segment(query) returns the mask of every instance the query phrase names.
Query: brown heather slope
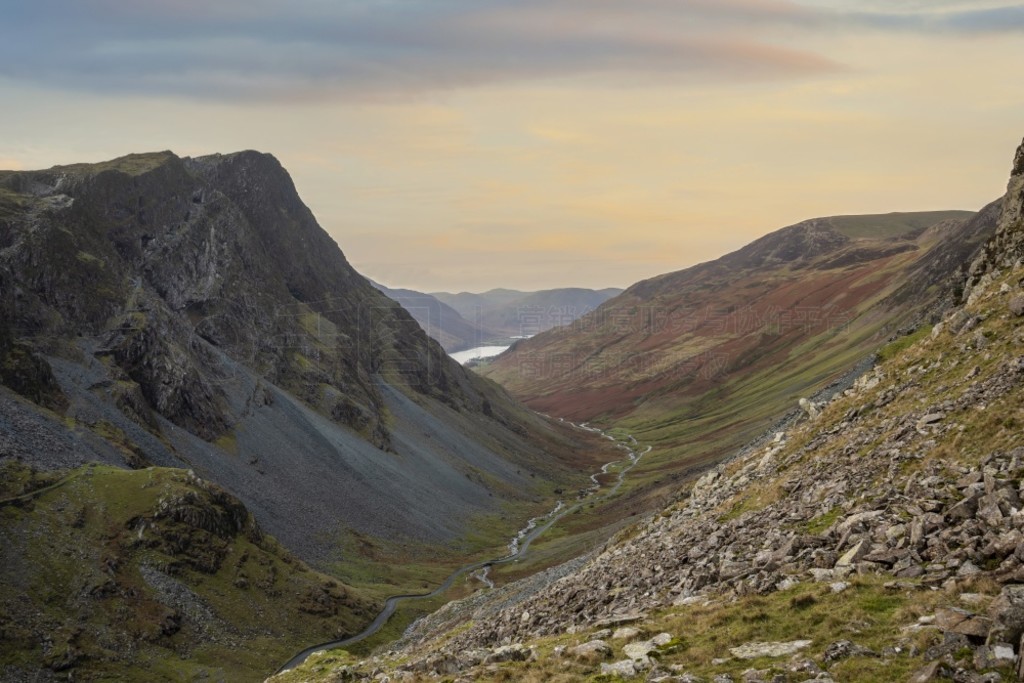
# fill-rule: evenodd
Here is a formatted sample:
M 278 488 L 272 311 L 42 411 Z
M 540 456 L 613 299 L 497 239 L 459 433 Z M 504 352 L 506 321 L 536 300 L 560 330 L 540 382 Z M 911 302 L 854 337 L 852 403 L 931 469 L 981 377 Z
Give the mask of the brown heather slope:
M 993 232 L 995 213 L 990 207 L 980 213 L 938 212 L 812 219 L 774 232 L 721 259 L 638 283 L 571 326 L 556 329 L 520 343 L 481 371 L 536 410 L 573 419 L 616 423 L 657 448 L 649 463 L 672 461 L 672 467 L 714 460 L 756 435 L 805 396 L 843 374 L 896 333 L 952 294 L 949 279 Z

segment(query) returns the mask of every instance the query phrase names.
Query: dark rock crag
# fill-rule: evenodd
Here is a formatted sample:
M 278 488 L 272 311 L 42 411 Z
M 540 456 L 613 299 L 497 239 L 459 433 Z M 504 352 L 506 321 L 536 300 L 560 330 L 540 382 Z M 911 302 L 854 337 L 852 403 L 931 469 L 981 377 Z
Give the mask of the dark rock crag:
M 135 467 L 150 465 L 191 468 L 240 497 L 267 529 L 304 558 L 318 562 L 337 554 L 339 542 L 352 532 L 397 542 L 440 543 L 456 540 L 478 515 L 495 513 L 503 503 L 539 504 L 541 480 L 573 481 L 574 437 L 517 406 L 501 389 L 454 364 L 405 311 L 356 272 L 300 199 L 288 174 L 274 157 L 254 151 L 186 159 L 167 152 L 129 156 L 101 164 L 56 167 L 45 171 L 0 172 L 0 382 L 14 393 L 0 389 L 0 454 L 45 469 L 75 467 L 91 460 Z

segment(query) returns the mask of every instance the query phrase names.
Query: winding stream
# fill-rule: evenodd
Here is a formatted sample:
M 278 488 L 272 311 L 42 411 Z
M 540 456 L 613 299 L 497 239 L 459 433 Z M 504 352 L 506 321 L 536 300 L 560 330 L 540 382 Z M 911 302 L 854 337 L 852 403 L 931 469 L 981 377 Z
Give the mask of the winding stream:
M 544 516 L 532 518 L 513 538 L 508 545 L 509 554 L 499 558 L 480 561 L 463 566 L 453 571 L 440 586 L 428 593 L 394 595 L 386 599 L 383 609 L 362 632 L 344 639 L 318 644 L 305 649 L 293 657 L 275 673 L 280 673 L 299 666 L 314 652 L 335 649 L 360 642 L 379 632 L 403 601 L 432 598 L 447 592 L 458 579 L 468 573 L 491 589 L 495 583 L 488 577 L 491 566 L 506 564 L 517 561 L 526 553 L 531 543 L 563 518 L 581 508 L 587 503 L 604 500 L 614 495 L 620 490 L 626 474 L 637 465 L 642 457 L 651 451 L 651 446 L 638 450 L 638 443 L 632 435 L 627 435 L 626 440 L 620 440 L 586 423 L 578 424 L 558 418 L 562 422 L 583 430 L 597 433 L 616 443 L 616 447 L 626 451 L 626 458 L 609 462 L 602 466 L 601 470 L 590 477 L 592 485 L 578 497 L 576 502 L 568 506 L 560 499 L 553 510 Z M 601 487 L 599 477 L 610 473 L 611 468 L 623 464 L 622 469 L 618 470 L 614 485 L 603 495 L 595 497 Z

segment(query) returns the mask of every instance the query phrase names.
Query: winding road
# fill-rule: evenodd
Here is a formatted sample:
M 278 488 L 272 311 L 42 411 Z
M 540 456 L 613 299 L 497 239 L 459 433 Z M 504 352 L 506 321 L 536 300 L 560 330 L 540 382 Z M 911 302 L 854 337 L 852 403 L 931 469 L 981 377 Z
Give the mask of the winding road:
M 591 476 L 592 487 L 572 505 L 566 506 L 563 501 L 558 501 L 555 508 L 545 516 L 531 519 L 509 544 L 509 554 L 495 559 L 480 561 L 463 566 L 453 571 L 440 586 L 428 593 L 395 595 L 386 599 L 383 609 L 362 632 L 344 639 L 318 644 L 302 650 L 281 667 L 276 675 L 301 665 L 313 652 L 340 648 L 360 642 L 378 633 L 403 601 L 432 598 L 447 592 L 457 579 L 467 574 L 484 570 L 478 578 L 490 588 L 495 587 L 486 574 L 490 567 L 518 561 L 527 551 L 531 543 L 567 515 L 583 507 L 587 503 L 600 501 L 615 495 L 621 487 L 626 474 L 638 464 L 641 458 L 652 450 L 649 445 L 639 452 L 637 440 L 629 434 L 623 441 L 585 423 L 577 424 L 558 418 L 562 422 L 583 430 L 600 434 L 627 452 L 627 464 L 619 471 L 614 486 L 602 495 L 594 497 L 601 487 L 598 476 L 609 473 L 610 468 L 623 462 L 621 459 L 606 463 L 599 472 Z

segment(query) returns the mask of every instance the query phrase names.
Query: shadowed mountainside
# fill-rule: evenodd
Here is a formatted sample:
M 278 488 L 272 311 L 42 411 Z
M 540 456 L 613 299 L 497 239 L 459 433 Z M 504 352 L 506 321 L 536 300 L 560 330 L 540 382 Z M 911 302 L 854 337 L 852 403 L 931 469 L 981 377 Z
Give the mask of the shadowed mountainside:
M 465 372 L 403 310 L 356 273 L 299 198 L 287 173 L 272 156 L 251 152 L 186 159 L 167 153 L 128 156 L 106 163 L 0 174 L 0 341 L 6 385 L 45 407 L 45 411 L 0 392 L 0 457 L 15 457 L 41 468 L 73 467 L 92 460 L 133 467 L 149 465 L 190 468 L 239 495 L 269 532 L 305 558 L 319 562 L 336 557 L 341 543 L 356 535 L 427 544 L 452 542 L 511 504 L 533 509 L 559 483 L 574 480 L 577 439 L 516 405 L 496 385 Z
M 522 408 L 494 383 L 463 370 L 404 310 L 358 274 L 301 201 L 288 174 L 272 156 L 253 152 L 185 159 L 166 152 L 36 171 L 0 173 L 0 467 L 28 482 L 29 495 L 0 500 L 5 566 L 0 582 L 0 626 L 5 680 L 33 680 L 71 669 L 82 675 L 151 665 L 165 678 L 206 674 L 251 680 L 288 650 L 355 631 L 373 616 L 379 597 L 402 588 L 420 588 L 466 558 L 500 549 L 529 516 L 548 510 L 561 487 L 579 486 L 609 447 Z M 289 552 L 357 586 L 353 589 L 312 571 Z M 200 658 L 177 668 L 173 662 L 186 654 Z M 104 572 L 112 582 L 89 588 Z

